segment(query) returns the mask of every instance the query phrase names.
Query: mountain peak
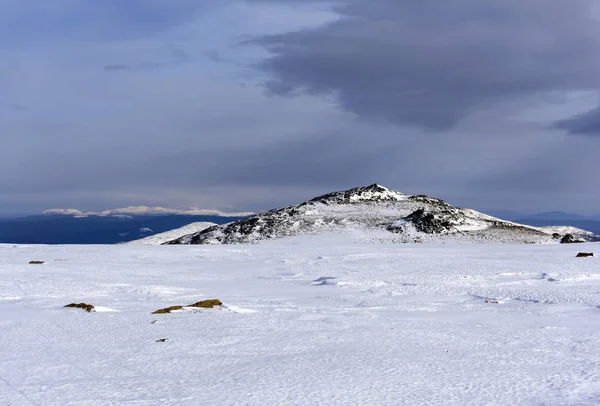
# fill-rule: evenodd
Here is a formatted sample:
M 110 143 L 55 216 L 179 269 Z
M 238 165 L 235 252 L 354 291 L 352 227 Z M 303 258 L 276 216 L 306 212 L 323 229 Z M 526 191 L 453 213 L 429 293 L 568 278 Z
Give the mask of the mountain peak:
M 310 200 L 309 203 L 340 204 L 364 203 L 371 202 L 395 202 L 407 199 L 409 197 L 399 192 L 390 189 L 376 183 L 368 186 L 352 188 L 348 190 L 335 192 L 320 196 Z
M 423 195 L 409 196 L 377 184 L 335 192 L 314 198 L 299 205 L 279 208 L 234 222 L 209 228 L 165 243 L 166 244 L 227 244 L 250 243 L 281 237 L 345 230 L 360 230 L 363 235 L 371 234 L 375 239 L 386 239 L 396 242 L 456 241 L 508 242 L 513 243 L 558 242 L 561 233 L 504 221 L 473 210 L 457 208 L 439 199 Z M 583 237 L 590 241 L 597 237 L 588 235 Z M 381 233 L 389 232 L 387 236 Z

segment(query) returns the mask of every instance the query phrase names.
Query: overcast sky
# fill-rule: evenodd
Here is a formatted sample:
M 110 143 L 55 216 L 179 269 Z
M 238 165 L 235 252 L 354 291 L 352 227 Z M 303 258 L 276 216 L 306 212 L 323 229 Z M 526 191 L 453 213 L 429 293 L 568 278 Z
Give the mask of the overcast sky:
M 332 2 L 295 0 L 0 0 L 0 214 L 37 212 L 53 207 L 71 207 L 88 211 L 133 205 L 190 206 L 231 210 L 260 210 L 302 201 L 325 192 L 376 183 L 410 194 L 429 194 L 463 207 L 528 212 L 558 210 L 588 214 L 600 214 L 600 8 L 597 0 L 341 0 Z

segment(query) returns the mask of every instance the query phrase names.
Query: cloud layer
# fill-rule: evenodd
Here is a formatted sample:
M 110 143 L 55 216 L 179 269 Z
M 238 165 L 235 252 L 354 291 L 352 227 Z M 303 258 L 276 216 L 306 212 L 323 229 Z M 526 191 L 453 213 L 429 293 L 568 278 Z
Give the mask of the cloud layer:
M 239 211 L 254 211 L 297 202 L 331 190 L 378 182 L 406 193 L 429 193 L 462 205 L 485 209 L 598 211 L 600 180 L 592 175 L 600 148 L 600 112 L 597 97 L 600 81 L 600 13 L 592 0 L 479 1 L 343 0 L 332 2 L 297 0 L 118 1 L 60 0 L 50 3 L 3 0 L 0 25 L 0 124 L 3 130 L 0 166 L 1 213 L 33 212 L 52 207 L 78 207 L 88 212 L 130 205 L 207 207 Z
M 592 2 L 588 0 L 563 1 L 557 0 L 506 1 L 490 3 L 477 0 L 459 0 L 444 2 L 433 0 L 414 1 L 408 0 L 340 1 L 335 8 L 340 15 L 339 20 L 313 30 L 304 30 L 262 37 L 255 41 L 266 47 L 273 55 L 259 66 L 274 77 L 268 87 L 275 93 L 288 94 L 297 90 L 313 94 L 337 94 L 342 108 L 366 119 L 381 120 L 400 125 L 411 125 L 439 131 L 454 127 L 472 112 L 504 102 L 526 98 L 539 93 L 599 88 L 600 50 L 600 25 L 591 10 Z

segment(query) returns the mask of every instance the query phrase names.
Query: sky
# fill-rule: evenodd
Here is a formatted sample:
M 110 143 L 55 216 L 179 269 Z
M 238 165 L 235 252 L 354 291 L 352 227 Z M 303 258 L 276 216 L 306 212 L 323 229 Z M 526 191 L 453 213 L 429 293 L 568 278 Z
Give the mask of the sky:
M 588 214 L 600 214 L 600 6 L 596 0 L 505 0 L 494 2 L 475 0 L 337 0 L 0 0 L 0 215 L 37 212 L 58 207 L 95 211 L 132 205 L 210 208 L 235 211 L 262 210 L 300 202 L 330 191 L 377 183 L 405 193 L 434 195 L 460 207 L 527 212 L 558 210 Z

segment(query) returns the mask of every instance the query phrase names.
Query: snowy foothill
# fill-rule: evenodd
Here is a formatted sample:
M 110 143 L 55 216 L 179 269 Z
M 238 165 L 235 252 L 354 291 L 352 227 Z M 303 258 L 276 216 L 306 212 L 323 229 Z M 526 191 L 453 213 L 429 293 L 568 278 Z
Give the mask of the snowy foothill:
M 459 243 L 395 244 L 365 238 L 360 231 L 285 238 L 246 245 L 147 246 L 141 245 L 90 246 L 36 246 L 0 245 L 0 405 L 517 405 L 598 405 L 600 399 L 600 244 L 491 244 Z M 151 314 L 154 310 L 207 299 L 220 299 L 224 306 L 210 309 L 186 308 L 169 314 Z M 93 304 L 97 312 L 62 307 L 71 302 Z M 578 251 L 595 252 L 596 257 L 576 258 Z M 43 264 L 29 265 L 30 260 L 44 260 Z
M 138 245 L 159 245 L 172 240 L 180 238 L 184 236 L 202 231 L 216 225 L 215 223 L 207 222 L 195 222 L 179 228 L 150 236 L 140 239 L 128 242 L 125 244 Z

